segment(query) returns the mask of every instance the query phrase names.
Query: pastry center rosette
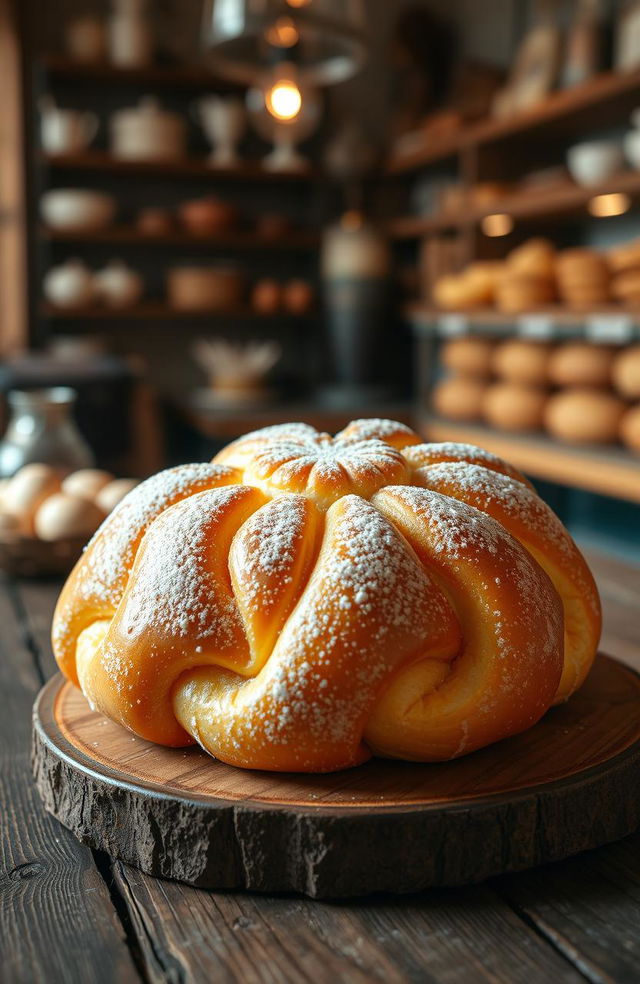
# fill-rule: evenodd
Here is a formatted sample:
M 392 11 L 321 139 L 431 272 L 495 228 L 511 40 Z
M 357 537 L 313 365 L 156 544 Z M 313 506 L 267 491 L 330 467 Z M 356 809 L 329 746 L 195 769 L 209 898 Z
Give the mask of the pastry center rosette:
M 65 585 L 54 616 L 53 645 L 61 669 L 105 715 L 147 740 L 180 747 L 197 741 L 216 758 L 240 767 L 286 771 L 330 771 L 359 764 L 372 755 L 423 761 L 448 760 L 530 727 L 554 702 L 565 700 L 582 683 L 594 658 L 600 631 L 599 600 L 591 574 L 567 531 L 520 473 L 488 452 L 463 444 L 425 444 L 407 427 L 389 420 L 355 421 L 334 438 L 301 423 L 267 428 L 233 442 L 210 464 L 187 465 L 157 474 L 131 492 L 97 532 Z

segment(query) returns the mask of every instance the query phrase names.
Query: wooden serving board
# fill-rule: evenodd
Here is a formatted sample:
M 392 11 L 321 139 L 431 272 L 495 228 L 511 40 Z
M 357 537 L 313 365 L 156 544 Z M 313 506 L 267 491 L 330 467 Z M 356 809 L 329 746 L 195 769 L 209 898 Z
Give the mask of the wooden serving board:
M 600 655 L 585 686 L 565 705 L 552 709 L 533 729 L 456 761 L 427 765 L 375 760 L 353 770 L 324 775 L 279 774 L 239 770 L 216 761 L 198 748 L 168 749 L 143 741 L 90 709 L 82 694 L 58 675 L 45 686 L 34 707 L 33 760 L 35 779 L 46 808 L 83 841 L 147 872 L 201 886 L 277 892 L 296 891 L 315 897 L 339 897 L 379 891 L 412 892 L 429 886 L 461 884 L 555 860 L 625 836 L 640 827 L 640 676 L 613 659 Z

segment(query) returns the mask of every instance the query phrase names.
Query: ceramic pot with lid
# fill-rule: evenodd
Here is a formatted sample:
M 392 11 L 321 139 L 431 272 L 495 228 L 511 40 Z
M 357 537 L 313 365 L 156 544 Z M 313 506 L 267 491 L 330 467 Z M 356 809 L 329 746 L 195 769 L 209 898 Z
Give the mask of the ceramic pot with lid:
M 227 232 L 235 225 L 237 213 L 234 207 L 212 196 L 202 198 L 184 202 L 178 209 L 178 214 L 182 224 L 188 232 L 194 235 L 214 235 Z
M 118 308 L 130 307 L 136 303 L 142 295 L 144 287 L 142 277 L 120 260 L 112 260 L 101 270 L 94 277 L 95 292 L 98 298 L 109 307 Z
M 163 109 L 155 98 L 146 96 L 136 106 L 119 110 L 111 116 L 110 127 L 111 151 L 115 158 L 124 159 L 168 160 L 184 157 L 186 150 L 186 132 L 185 121 L 177 114 Z

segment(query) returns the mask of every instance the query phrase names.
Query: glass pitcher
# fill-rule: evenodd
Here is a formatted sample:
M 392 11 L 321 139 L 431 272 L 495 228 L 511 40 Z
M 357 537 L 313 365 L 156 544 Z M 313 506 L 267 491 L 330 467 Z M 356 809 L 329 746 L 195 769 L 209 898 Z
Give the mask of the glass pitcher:
M 0 478 L 10 477 L 24 465 L 33 462 L 50 464 L 64 473 L 94 465 L 94 456 L 78 429 L 72 415 L 72 409 L 76 399 L 76 392 L 67 386 L 25 391 L 11 390 L 7 396 L 10 412 L 9 423 L 4 437 L 0 443 Z

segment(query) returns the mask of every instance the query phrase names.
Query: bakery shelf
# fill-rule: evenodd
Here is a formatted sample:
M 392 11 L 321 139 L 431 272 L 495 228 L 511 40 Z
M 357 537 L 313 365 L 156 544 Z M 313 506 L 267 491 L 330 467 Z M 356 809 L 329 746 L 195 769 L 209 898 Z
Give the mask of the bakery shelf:
M 398 218 L 389 223 L 389 231 L 394 239 L 410 239 L 449 229 L 455 229 L 480 223 L 488 214 L 506 213 L 516 220 L 548 220 L 556 223 L 561 218 L 572 218 L 584 211 L 589 201 L 595 196 L 614 193 L 625 193 L 633 199 L 640 199 L 640 172 L 630 171 L 619 174 L 604 184 L 586 187 L 568 183 L 537 190 L 530 189 L 499 198 L 489 208 L 432 216 L 409 216 Z
M 528 111 L 503 119 L 488 119 L 468 126 L 438 142 L 424 145 L 406 153 L 391 158 L 387 165 L 387 174 L 395 175 L 417 170 L 426 165 L 443 160 L 467 149 L 531 135 L 560 135 L 564 138 L 591 129 L 623 121 L 640 99 L 640 71 L 625 73 L 607 72 L 579 86 L 552 93 L 547 99 Z
M 273 315 L 260 314 L 248 307 L 237 308 L 228 310 L 179 310 L 163 302 L 147 301 L 128 308 L 89 307 L 62 309 L 46 303 L 42 306 L 41 313 L 45 318 L 63 320 L 113 321 L 150 320 L 231 319 L 261 321 L 272 323 L 279 321 L 297 321 L 307 319 L 314 316 L 315 312 L 301 315 L 294 315 L 287 312 L 279 312 Z
M 508 315 L 492 309 L 477 310 L 465 312 L 445 312 L 420 304 L 410 304 L 405 309 L 405 315 L 417 336 L 432 335 L 447 337 L 471 334 L 517 335 L 521 337 L 535 339 L 559 339 L 584 338 L 595 342 L 626 343 L 640 339 L 640 311 L 628 311 L 615 306 L 578 312 L 559 307 L 538 310 L 518 315 Z
M 172 65 L 152 65 L 136 68 L 122 68 L 105 61 L 85 63 L 60 55 L 49 55 L 40 59 L 37 64 L 52 78 L 80 82 L 94 81 L 110 85 L 132 85 L 190 89 L 207 89 L 217 92 L 239 91 L 242 87 L 221 78 L 205 65 L 188 66 L 177 63 Z
M 212 167 L 206 158 L 182 158 L 174 160 L 137 160 L 119 159 L 105 152 L 95 151 L 88 151 L 83 153 L 75 154 L 43 155 L 45 165 L 54 170 L 66 170 L 100 172 L 130 175 L 151 175 L 171 177 L 185 177 L 208 178 L 213 181 L 266 182 L 280 183 L 291 182 L 310 182 L 321 178 L 318 170 L 270 171 L 262 167 L 259 162 L 247 161 L 236 167 L 230 168 Z
M 227 440 L 249 431 L 272 425 L 297 421 L 307 423 L 321 431 L 335 433 L 354 419 L 369 417 L 382 417 L 400 421 L 412 426 L 413 414 L 411 405 L 405 402 L 398 402 L 379 404 L 356 404 L 338 409 L 316 402 L 294 403 L 284 403 L 269 407 L 248 409 L 238 408 L 228 410 L 216 409 L 206 410 L 184 402 L 179 405 L 182 412 L 195 429 L 209 438 Z
M 429 441 L 451 441 L 478 445 L 506 459 L 522 471 L 540 479 L 583 489 L 598 494 L 633 502 L 640 503 L 640 457 L 634 457 L 620 448 L 587 447 L 580 448 L 558 443 L 543 435 L 516 435 L 499 432 L 480 425 L 454 423 L 425 415 L 419 419 L 418 426 L 421 434 Z
M 136 245 L 155 245 L 209 249 L 252 250 L 313 250 L 319 245 L 319 235 L 309 232 L 293 232 L 277 238 L 268 238 L 253 232 L 226 233 L 218 236 L 197 236 L 176 230 L 162 235 L 150 235 L 140 231 L 136 228 L 122 225 L 108 228 L 83 231 L 58 231 L 43 227 L 40 231 L 41 238 L 53 243 L 66 243 Z

